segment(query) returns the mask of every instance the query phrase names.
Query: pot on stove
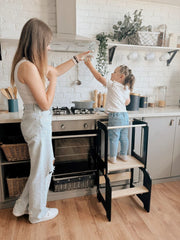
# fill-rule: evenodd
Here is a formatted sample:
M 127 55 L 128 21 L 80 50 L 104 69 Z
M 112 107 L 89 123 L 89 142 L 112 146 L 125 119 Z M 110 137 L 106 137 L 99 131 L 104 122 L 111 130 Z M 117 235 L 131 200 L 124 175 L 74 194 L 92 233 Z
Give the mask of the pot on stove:
M 73 101 L 71 102 L 75 104 L 75 108 L 80 109 L 89 109 L 93 108 L 93 105 L 94 101 L 89 100 L 86 100 L 82 101 Z

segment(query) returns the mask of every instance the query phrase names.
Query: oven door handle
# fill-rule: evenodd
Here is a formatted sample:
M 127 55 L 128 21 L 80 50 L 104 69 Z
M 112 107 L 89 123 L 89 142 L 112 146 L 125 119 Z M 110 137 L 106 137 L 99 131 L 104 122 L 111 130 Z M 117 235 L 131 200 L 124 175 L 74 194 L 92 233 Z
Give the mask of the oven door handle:
M 57 139 L 68 138 L 72 138 L 85 137 L 94 137 L 98 135 L 96 134 L 85 134 L 81 135 L 74 135 L 60 136 L 52 136 L 52 139 Z

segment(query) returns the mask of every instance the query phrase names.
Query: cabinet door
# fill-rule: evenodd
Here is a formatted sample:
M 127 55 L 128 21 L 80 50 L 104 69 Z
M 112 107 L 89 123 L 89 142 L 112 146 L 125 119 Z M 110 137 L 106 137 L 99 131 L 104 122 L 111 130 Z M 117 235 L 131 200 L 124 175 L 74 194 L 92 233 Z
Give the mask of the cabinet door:
M 173 159 L 171 172 L 171 176 L 180 176 L 180 119 L 178 116 L 176 123 L 175 137 L 174 146 Z
M 158 179 L 163 178 L 170 177 L 171 173 L 171 169 L 173 152 L 174 137 L 175 131 L 175 122 L 176 118 L 174 117 L 157 117 L 153 118 L 144 118 L 144 121 L 148 122 L 149 128 L 148 150 L 147 159 L 147 169 L 152 179 Z

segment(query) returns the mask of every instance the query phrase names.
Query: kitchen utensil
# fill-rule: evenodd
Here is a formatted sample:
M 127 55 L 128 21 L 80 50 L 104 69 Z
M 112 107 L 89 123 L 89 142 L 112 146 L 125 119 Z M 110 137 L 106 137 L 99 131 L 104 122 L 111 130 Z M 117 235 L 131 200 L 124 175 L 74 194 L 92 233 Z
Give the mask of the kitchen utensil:
M 130 96 L 130 100 L 131 100 L 129 105 L 127 105 L 126 109 L 130 111 L 135 111 L 139 110 L 140 95 L 140 94 L 135 93 L 131 93 Z
M 102 105 L 102 96 L 101 91 L 98 95 L 98 107 L 100 108 Z
M 16 100 L 17 98 L 17 87 L 15 86 L 14 85 L 13 90 L 15 98 Z
M 94 90 L 94 103 L 93 107 L 96 108 L 99 106 L 97 105 L 98 103 L 98 91 L 96 90 Z
M 93 108 L 93 105 L 94 101 L 89 100 L 86 100 L 82 101 L 73 101 L 71 102 L 75 104 L 75 108 L 80 109 L 88 109 Z
M 75 84 L 77 85 L 81 85 L 82 83 L 79 79 L 79 68 L 77 63 L 77 80 L 75 80 Z
M 12 99 L 14 99 L 14 95 L 13 90 L 11 87 L 8 87 L 8 90 L 10 95 Z
M 106 96 L 107 96 L 105 92 L 103 95 L 103 105 L 102 103 L 103 107 L 104 108 L 105 108 L 106 100 Z
M 2 88 L 1 90 L 0 88 L 1 93 L 8 99 L 10 99 L 9 93 L 8 95 L 6 91 L 6 90 Z
M 77 85 L 81 85 L 81 81 L 79 80 L 75 80 L 75 84 Z
M 11 96 L 9 92 L 8 88 L 5 88 L 5 90 L 7 94 L 9 97 L 10 100 L 11 98 Z

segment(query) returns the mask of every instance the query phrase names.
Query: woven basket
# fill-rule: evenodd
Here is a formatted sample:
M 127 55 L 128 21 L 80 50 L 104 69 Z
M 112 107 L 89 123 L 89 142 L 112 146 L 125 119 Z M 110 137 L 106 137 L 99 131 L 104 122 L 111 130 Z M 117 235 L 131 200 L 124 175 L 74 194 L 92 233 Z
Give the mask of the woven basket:
M 159 32 L 149 32 L 143 31 L 139 31 L 133 35 L 129 36 L 128 39 L 129 44 L 135 45 L 152 46 L 162 46 L 162 37 L 163 37 L 161 33 Z
M 22 192 L 25 186 L 26 182 L 28 178 L 26 177 L 22 177 L 20 178 L 8 178 L 6 179 L 7 181 L 9 196 L 10 197 L 12 197 L 19 196 Z
M 12 161 L 29 160 L 30 158 L 27 144 L 25 143 L 21 143 L 19 144 L 2 144 L 1 147 L 3 150 L 6 157 L 7 161 Z

